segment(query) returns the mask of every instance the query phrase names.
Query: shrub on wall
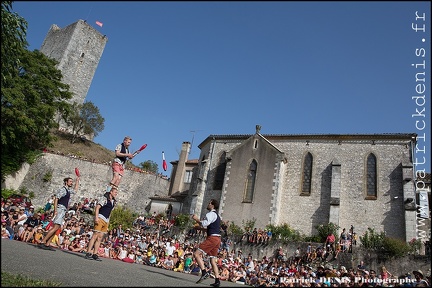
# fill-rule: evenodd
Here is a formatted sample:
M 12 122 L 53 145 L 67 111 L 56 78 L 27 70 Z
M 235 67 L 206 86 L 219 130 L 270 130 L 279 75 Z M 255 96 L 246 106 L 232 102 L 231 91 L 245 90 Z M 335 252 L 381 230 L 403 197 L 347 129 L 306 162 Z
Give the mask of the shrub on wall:
M 42 180 L 45 182 L 50 182 L 52 179 L 52 171 L 49 171 L 44 175 Z
M 385 232 L 376 233 L 373 228 L 369 228 L 361 237 L 360 235 L 361 244 L 364 248 L 372 250 L 378 252 L 381 257 L 385 259 L 389 258 L 406 256 L 412 249 L 405 241 L 388 237 L 385 236 Z
M 318 242 L 325 242 L 327 237 L 329 233 L 333 233 L 333 234 L 335 237 L 335 242 L 337 242 L 339 241 L 339 237 L 338 233 L 340 226 L 337 225 L 331 222 L 330 223 L 323 225 L 324 224 L 315 226 L 318 232 L 318 236 L 320 237 L 320 241 Z
M 175 216 L 174 221 L 175 219 L 174 225 L 178 227 L 178 228 L 182 230 L 187 228 L 188 227 L 193 225 L 191 225 L 192 221 L 191 218 L 189 214 L 179 214 Z
M 406 256 L 409 252 L 411 250 L 410 248 L 405 241 L 398 239 L 387 237 L 385 237 L 383 242 L 382 251 L 382 255 L 387 256 L 387 258 L 400 257 Z
M 375 250 L 380 249 L 383 245 L 385 234 L 384 232 L 378 233 L 372 228 L 368 228 L 368 230 L 364 232 L 363 236 L 360 236 L 361 244 L 364 248 L 369 249 Z
M 228 231 L 228 235 L 231 239 L 234 242 L 238 242 L 241 240 L 242 236 L 244 233 L 243 229 L 240 226 L 236 225 L 234 221 L 233 221 L 229 223 L 227 231 Z
M 301 241 L 303 237 L 302 236 L 299 231 L 296 230 L 292 228 L 288 225 L 288 224 L 284 223 L 283 224 L 276 226 L 270 225 L 266 226 L 266 228 L 271 230 L 272 232 L 272 239 L 278 240 L 285 244 L 285 243 L 293 241 Z

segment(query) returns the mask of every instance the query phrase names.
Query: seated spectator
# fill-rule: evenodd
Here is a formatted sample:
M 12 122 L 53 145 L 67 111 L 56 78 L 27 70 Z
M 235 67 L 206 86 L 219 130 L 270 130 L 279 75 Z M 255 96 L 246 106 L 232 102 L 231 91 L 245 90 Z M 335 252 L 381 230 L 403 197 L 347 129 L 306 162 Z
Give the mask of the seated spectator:
M 84 252 L 84 251 L 79 242 L 80 240 L 80 236 L 78 235 L 76 235 L 73 239 L 68 248 L 69 248 L 70 251 L 75 252 Z
M 16 222 L 15 220 L 16 226 L 15 224 L 14 232 L 17 233 L 20 227 L 21 228 L 23 226 L 27 219 L 28 218 L 26 214 L 25 213 L 25 209 L 24 207 L 20 207 L 18 212 L 18 216 Z
M 10 239 L 10 235 L 11 236 L 8 230 L 2 225 L 1 236 L 2 239 Z
M 157 258 L 155 254 L 151 254 L 151 255 L 148 259 L 148 264 L 146 265 L 152 266 L 156 266 L 157 262 Z
M 246 284 L 251 285 L 249 286 L 253 286 L 255 287 L 257 285 L 258 281 L 258 277 L 256 271 L 251 271 L 251 272 L 246 282 Z
M 52 217 L 51 215 L 46 215 L 42 221 L 42 227 L 44 231 L 45 232 L 46 232 L 53 226 Z
M 27 224 L 25 223 L 19 227 L 16 231 L 15 236 L 15 240 L 22 241 L 23 241 L 24 235 L 27 230 Z
M 61 246 L 60 248 L 64 250 L 69 250 L 69 247 L 71 243 L 70 239 L 71 237 L 69 234 L 68 236 L 65 232 L 65 235 L 62 244 L 61 242 Z M 66 231 L 62 231 L 64 232 Z
M 132 248 L 128 249 L 126 249 L 127 253 L 127 256 L 122 259 L 123 262 L 131 263 L 135 263 L 135 259 L 136 255 L 135 256 L 134 249 Z
M 33 243 L 36 244 L 41 243 L 39 242 L 43 239 L 44 235 L 42 227 L 42 225 L 40 225 L 36 227 L 36 232 L 34 234 L 33 239 Z
M 181 257 L 180 257 L 175 266 L 173 270 L 173 271 L 180 272 L 184 272 L 184 259 Z
M 245 284 L 246 282 L 246 276 L 247 276 L 244 265 L 240 265 L 240 266 L 238 270 L 235 274 L 235 277 L 233 282 L 241 284 Z
M 193 257 L 191 253 L 187 253 L 186 255 L 185 253 L 184 266 L 184 272 L 186 273 L 190 273 L 191 271 L 191 266 L 193 261 Z
M 161 267 L 168 270 L 173 270 L 174 266 L 174 262 L 171 255 L 168 255 L 161 264 Z
M 219 274 L 220 275 L 219 279 L 222 280 L 227 281 L 229 280 L 229 276 L 230 272 L 228 268 L 228 266 L 225 262 L 223 265 L 222 263 L 222 268 Z
M 118 260 L 122 260 L 127 257 L 127 253 L 128 253 L 127 249 L 123 245 L 119 244 L 119 249 L 117 254 L 117 258 Z
M 26 222 L 26 228 L 21 238 L 21 241 L 26 242 L 32 242 L 33 238 L 33 227 L 29 226 Z
M 430 287 L 430 283 L 425 279 L 423 272 L 419 269 L 420 270 L 413 271 L 413 274 L 415 278 L 415 282 L 413 283 L 415 287 Z

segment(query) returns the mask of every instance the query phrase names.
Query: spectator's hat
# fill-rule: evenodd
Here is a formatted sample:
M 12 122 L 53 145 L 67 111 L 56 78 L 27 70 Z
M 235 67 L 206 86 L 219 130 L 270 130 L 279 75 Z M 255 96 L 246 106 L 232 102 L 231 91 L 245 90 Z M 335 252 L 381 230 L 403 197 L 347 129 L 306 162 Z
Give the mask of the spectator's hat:
M 25 208 L 26 207 L 20 206 L 20 210 L 25 210 Z
M 321 269 L 319 268 L 324 269 L 324 266 L 321 264 L 316 268 Z
M 28 208 L 33 209 L 34 209 L 34 206 L 32 205 Z
M 6 220 L 5 219 L 1 219 L 1 223 L 6 223 Z
M 419 269 L 414 271 L 413 272 L 414 276 L 418 276 L 417 275 L 421 278 L 422 278 L 423 280 L 424 276 L 423 272 Z

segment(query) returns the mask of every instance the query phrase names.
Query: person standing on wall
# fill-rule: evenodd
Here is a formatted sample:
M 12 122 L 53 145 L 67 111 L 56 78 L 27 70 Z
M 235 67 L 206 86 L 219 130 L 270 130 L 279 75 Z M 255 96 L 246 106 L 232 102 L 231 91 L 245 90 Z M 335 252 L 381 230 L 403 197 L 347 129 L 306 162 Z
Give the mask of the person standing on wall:
M 126 136 L 122 143 L 118 144 L 115 148 L 115 157 L 112 164 L 112 170 L 113 174 L 112 179 L 107 188 L 108 193 L 112 187 L 118 187 L 123 176 L 126 163 L 128 159 L 131 159 L 135 156 L 129 151 L 129 147 L 132 141 L 132 137 Z
M 47 250 L 55 250 L 49 246 L 58 229 L 60 229 L 63 224 L 65 216 L 67 212 L 69 206 L 70 196 L 74 194 L 78 191 L 79 185 L 79 178 L 77 175 L 74 188 L 72 188 L 73 184 L 73 180 L 71 177 L 63 178 L 64 186 L 59 189 L 55 195 L 53 206 L 54 207 L 53 216 L 53 227 L 49 230 L 45 236 L 38 245 L 41 248 Z
M 103 236 L 107 234 L 108 230 L 110 216 L 112 211 L 115 207 L 118 190 L 115 186 L 110 191 L 105 193 L 100 199 L 98 199 L 94 214 L 95 215 L 94 224 L 94 232 L 89 242 L 85 257 L 83 258 L 91 260 L 101 261 L 97 253 L 99 249 Z
M 221 243 L 221 219 L 217 211 L 219 207 L 219 202 L 215 199 L 211 199 L 207 206 L 207 210 L 209 210 L 204 219 L 200 220 L 196 215 L 192 215 L 192 219 L 196 221 L 197 225 L 196 229 L 203 230 L 207 231 L 207 237 L 203 242 L 199 244 L 198 248 L 194 251 L 194 256 L 201 270 L 201 275 L 200 279 L 196 282 L 197 284 L 208 278 L 211 274 L 205 268 L 203 257 L 204 255 L 208 255 L 210 259 L 211 266 L 215 276 L 215 283 L 211 284 L 211 286 L 216 287 L 220 287 L 219 273 L 217 259 L 218 254 Z

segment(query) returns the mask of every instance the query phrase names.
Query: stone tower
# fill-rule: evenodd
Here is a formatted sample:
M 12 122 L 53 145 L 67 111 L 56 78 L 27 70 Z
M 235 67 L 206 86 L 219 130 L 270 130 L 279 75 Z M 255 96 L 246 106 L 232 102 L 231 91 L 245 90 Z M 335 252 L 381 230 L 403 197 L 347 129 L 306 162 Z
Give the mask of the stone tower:
M 57 68 L 63 73 L 63 83 L 68 84 L 74 97 L 70 100 L 71 103 L 75 102 L 79 104 L 83 104 L 86 97 L 97 67 L 108 39 L 105 35 L 102 34 L 83 20 L 78 21 L 63 28 L 59 28 L 55 23 L 50 28 L 40 50 L 45 55 L 58 61 Z

